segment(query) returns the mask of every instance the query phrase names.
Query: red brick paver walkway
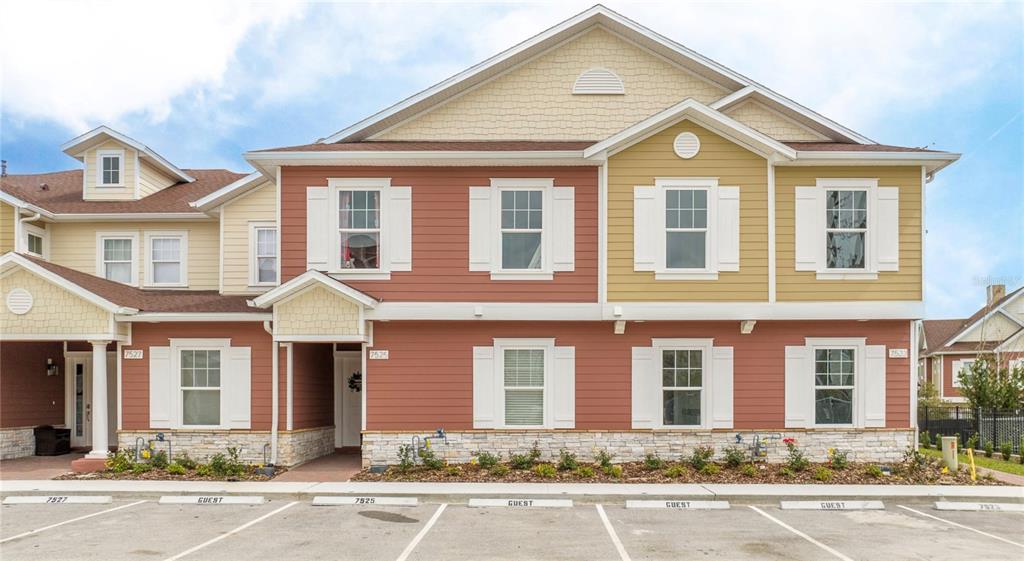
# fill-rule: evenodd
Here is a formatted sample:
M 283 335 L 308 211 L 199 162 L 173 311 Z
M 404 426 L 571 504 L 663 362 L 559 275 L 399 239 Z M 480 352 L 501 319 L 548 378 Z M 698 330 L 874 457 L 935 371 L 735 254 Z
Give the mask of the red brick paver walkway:
M 353 453 L 337 453 L 319 458 L 298 466 L 275 478 L 274 481 L 311 482 L 345 482 L 361 470 L 361 457 L 359 452 Z
M 71 462 L 84 456 L 85 452 L 71 452 L 73 453 L 57 456 L 31 456 L 20 458 L 0 461 L 0 480 L 38 480 L 51 479 L 71 471 Z

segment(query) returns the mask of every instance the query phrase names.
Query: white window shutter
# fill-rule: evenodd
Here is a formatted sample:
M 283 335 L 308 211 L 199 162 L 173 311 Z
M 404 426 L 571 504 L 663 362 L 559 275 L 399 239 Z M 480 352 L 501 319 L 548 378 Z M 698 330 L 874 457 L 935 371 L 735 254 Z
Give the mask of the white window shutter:
M 632 347 L 632 370 L 631 403 L 632 428 L 636 429 L 647 428 L 654 428 L 658 424 L 661 405 L 659 395 L 660 391 L 657 380 L 658 376 L 655 367 L 655 349 L 651 347 Z
M 824 268 L 825 248 L 826 243 L 824 229 L 824 190 L 818 187 L 795 187 L 795 270 L 802 271 L 817 271 Z
M 555 347 L 554 353 L 553 394 L 553 412 L 552 419 L 554 428 L 570 429 L 575 428 L 575 347 Z
M 657 212 L 657 194 L 661 191 L 653 187 L 635 186 L 634 191 L 634 214 L 633 218 L 634 234 L 634 271 L 654 271 L 656 267 L 658 245 L 656 238 L 660 231 L 664 236 L 664 218 L 658 219 Z
M 862 418 L 865 427 L 885 427 L 886 391 L 886 347 L 882 345 L 867 345 L 866 350 L 865 371 L 862 377 L 863 391 L 863 400 Z
M 491 205 L 492 191 L 490 187 L 469 187 L 469 271 L 492 271 L 492 245 L 496 230 L 492 225 L 492 216 Z
M 804 346 L 785 346 L 785 428 L 804 428 L 814 426 L 814 393 L 812 367 L 809 348 Z
M 496 427 L 496 379 L 493 347 L 473 347 L 473 429 L 492 428 Z
M 733 347 L 713 347 L 712 352 L 711 385 L 711 428 L 716 429 L 722 428 L 729 429 L 733 428 L 733 406 L 734 396 L 733 389 L 734 351 Z
M 222 378 L 221 398 L 223 418 L 221 422 L 230 428 L 249 429 L 251 424 L 251 347 L 230 347 L 225 349 L 226 359 L 222 364 L 226 365 Z
M 739 271 L 740 263 L 740 187 L 719 187 L 717 191 L 718 195 L 717 224 L 716 228 L 718 260 L 718 271 Z
M 388 226 L 390 230 L 389 235 L 390 254 L 389 259 L 391 271 L 412 271 L 412 187 L 390 187 L 389 191 Z
M 574 187 L 555 187 L 552 191 L 552 239 L 553 271 L 574 271 L 575 242 L 575 218 Z
M 331 242 L 332 238 L 330 224 L 331 211 L 330 207 L 327 187 L 307 187 L 307 234 L 306 238 L 307 270 L 312 269 L 324 271 L 329 269 Z
M 879 271 L 899 271 L 899 189 L 895 187 L 877 187 L 877 203 L 874 221 L 876 225 L 875 234 L 877 253 L 877 267 Z
M 170 428 L 172 423 L 171 418 L 173 384 L 171 382 L 171 364 L 169 347 L 149 347 L 149 428 Z

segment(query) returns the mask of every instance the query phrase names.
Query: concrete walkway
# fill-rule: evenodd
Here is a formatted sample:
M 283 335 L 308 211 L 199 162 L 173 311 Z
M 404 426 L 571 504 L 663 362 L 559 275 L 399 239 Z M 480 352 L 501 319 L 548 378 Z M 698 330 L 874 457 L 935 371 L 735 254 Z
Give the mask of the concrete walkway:
M 307 482 L 311 481 L 324 482 L 345 482 L 361 470 L 361 457 L 358 451 L 351 453 L 337 453 L 321 457 L 290 469 L 284 473 L 274 478 L 273 482 Z
M 73 453 L 57 456 L 32 456 L 0 461 L 0 480 L 29 480 L 50 479 L 71 472 L 71 462 L 84 456 L 85 452 L 71 452 Z

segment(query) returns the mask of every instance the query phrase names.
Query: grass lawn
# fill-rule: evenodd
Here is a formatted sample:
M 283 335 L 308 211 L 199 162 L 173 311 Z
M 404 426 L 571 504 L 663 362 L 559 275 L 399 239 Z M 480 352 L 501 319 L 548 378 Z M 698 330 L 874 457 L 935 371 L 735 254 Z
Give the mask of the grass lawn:
M 1024 464 L 1020 464 L 1015 462 L 1005 461 L 997 457 L 988 458 L 980 454 L 975 454 L 975 465 L 981 467 L 1012 474 L 1024 476 Z M 920 448 L 922 454 L 942 459 L 942 454 L 939 450 Z M 962 466 L 969 466 L 969 460 L 966 454 L 959 454 L 959 461 Z

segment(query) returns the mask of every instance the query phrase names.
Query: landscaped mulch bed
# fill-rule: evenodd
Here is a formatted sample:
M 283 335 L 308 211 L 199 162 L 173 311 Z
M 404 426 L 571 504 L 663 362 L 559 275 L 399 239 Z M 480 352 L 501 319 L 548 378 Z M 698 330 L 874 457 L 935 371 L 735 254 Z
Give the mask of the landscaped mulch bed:
M 153 469 L 142 473 L 134 473 L 130 471 L 122 472 L 114 472 L 109 470 L 87 473 L 69 473 L 54 478 L 60 480 L 144 480 L 197 481 L 269 481 L 274 478 L 252 472 L 238 476 L 199 475 L 193 470 L 189 470 L 183 475 L 171 474 L 161 469 Z M 276 470 L 275 477 L 287 471 L 281 467 Z

